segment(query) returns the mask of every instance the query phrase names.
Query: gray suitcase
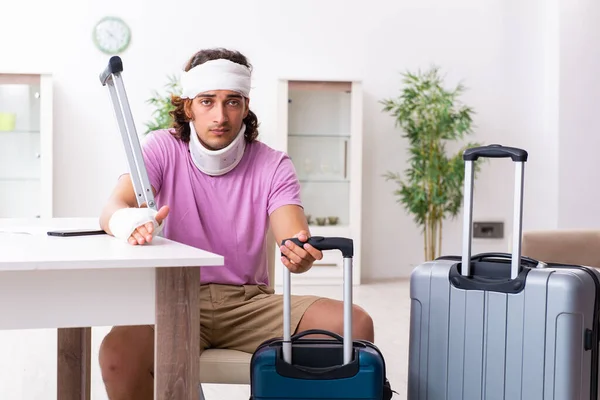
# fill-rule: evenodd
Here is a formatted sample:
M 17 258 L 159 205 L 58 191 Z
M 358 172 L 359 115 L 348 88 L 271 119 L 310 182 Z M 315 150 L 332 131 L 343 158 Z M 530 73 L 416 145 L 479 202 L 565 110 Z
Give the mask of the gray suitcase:
M 598 400 L 598 321 L 600 276 L 596 269 L 583 266 L 557 264 L 547 260 L 539 261 L 521 256 L 521 246 L 524 166 L 529 154 L 522 149 L 491 145 L 466 150 L 463 156 L 465 163 L 463 253 L 459 256 L 444 256 L 416 267 L 411 274 L 410 285 L 411 302 L 408 385 L 408 400 L 497 400 Z M 483 158 L 511 158 L 516 167 L 514 224 L 512 253 L 485 253 L 471 256 L 473 180 L 473 161 Z

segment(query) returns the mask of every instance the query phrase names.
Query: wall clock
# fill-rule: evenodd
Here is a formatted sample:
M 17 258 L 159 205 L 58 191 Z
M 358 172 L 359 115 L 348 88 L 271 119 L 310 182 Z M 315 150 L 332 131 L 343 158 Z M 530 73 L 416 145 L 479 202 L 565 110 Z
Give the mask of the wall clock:
M 112 16 L 103 17 L 94 27 L 93 32 L 93 40 L 97 48 L 104 53 L 113 55 L 123 52 L 129 45 L 131 37 L 131 32 L 127 24 L 120 18 Z

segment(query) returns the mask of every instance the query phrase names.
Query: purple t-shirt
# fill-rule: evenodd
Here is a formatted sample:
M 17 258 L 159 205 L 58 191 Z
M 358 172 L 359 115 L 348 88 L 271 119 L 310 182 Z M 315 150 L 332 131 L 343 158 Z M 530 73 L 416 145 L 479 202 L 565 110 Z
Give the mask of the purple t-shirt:
M 159 130 L 149 134 L 142 143 L 145 164 L 151 185 L 155 188 L 157 209 L 167 204 L 170 210 L 165 222 L 163 237 L 224 256 L 224 266 L 202 268 L 201 282 L 238 285 L 249 284 L 268 284 L 266 236 L 269 226 L 269 216 L 278 207 L 291 204 L 301 206 L 300 188 L 295 169 L 286 153 L 277 151 L 258 141 L 247 144 L 243 158 L 233 170 L 222 176 L 209 176 L 197 169 L 192 160 L 187 143 L 176 138 L 167 130 Z

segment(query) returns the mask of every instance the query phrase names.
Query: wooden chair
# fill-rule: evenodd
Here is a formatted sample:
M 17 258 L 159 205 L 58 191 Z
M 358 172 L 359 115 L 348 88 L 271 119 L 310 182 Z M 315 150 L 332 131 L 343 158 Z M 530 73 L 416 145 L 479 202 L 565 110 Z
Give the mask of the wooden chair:
M 224 349 L 208 349 L 203 351 L 200 357 L 200 386 L 202 383 L 219 384 L 250 384 L 250 362 L 252 354 L 236 350 Z M 267 239 L 267 254 L 269 285 L 272 289 L 275 276 L 275 240 L 270 230 Z M 201 386 L 200 387 L 201 394 L 200 399 L 204 399 Z

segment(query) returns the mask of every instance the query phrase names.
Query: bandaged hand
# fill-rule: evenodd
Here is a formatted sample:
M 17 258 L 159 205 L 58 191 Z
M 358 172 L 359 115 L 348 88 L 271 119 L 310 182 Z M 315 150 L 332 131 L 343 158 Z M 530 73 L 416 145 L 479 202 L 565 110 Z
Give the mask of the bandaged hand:
M 168 214 L 169 210 L 168 206 L 163 206 L 157 211 L 147 208 L 126 208 L 120 209 L 113 213 L 109 221 L 109 227 L 110 233 L 115 237 L 127 241 L 133 245 L 151 242 L 153 237 L 158 235 L 161 231 L 164 225 L 163 221 Z

